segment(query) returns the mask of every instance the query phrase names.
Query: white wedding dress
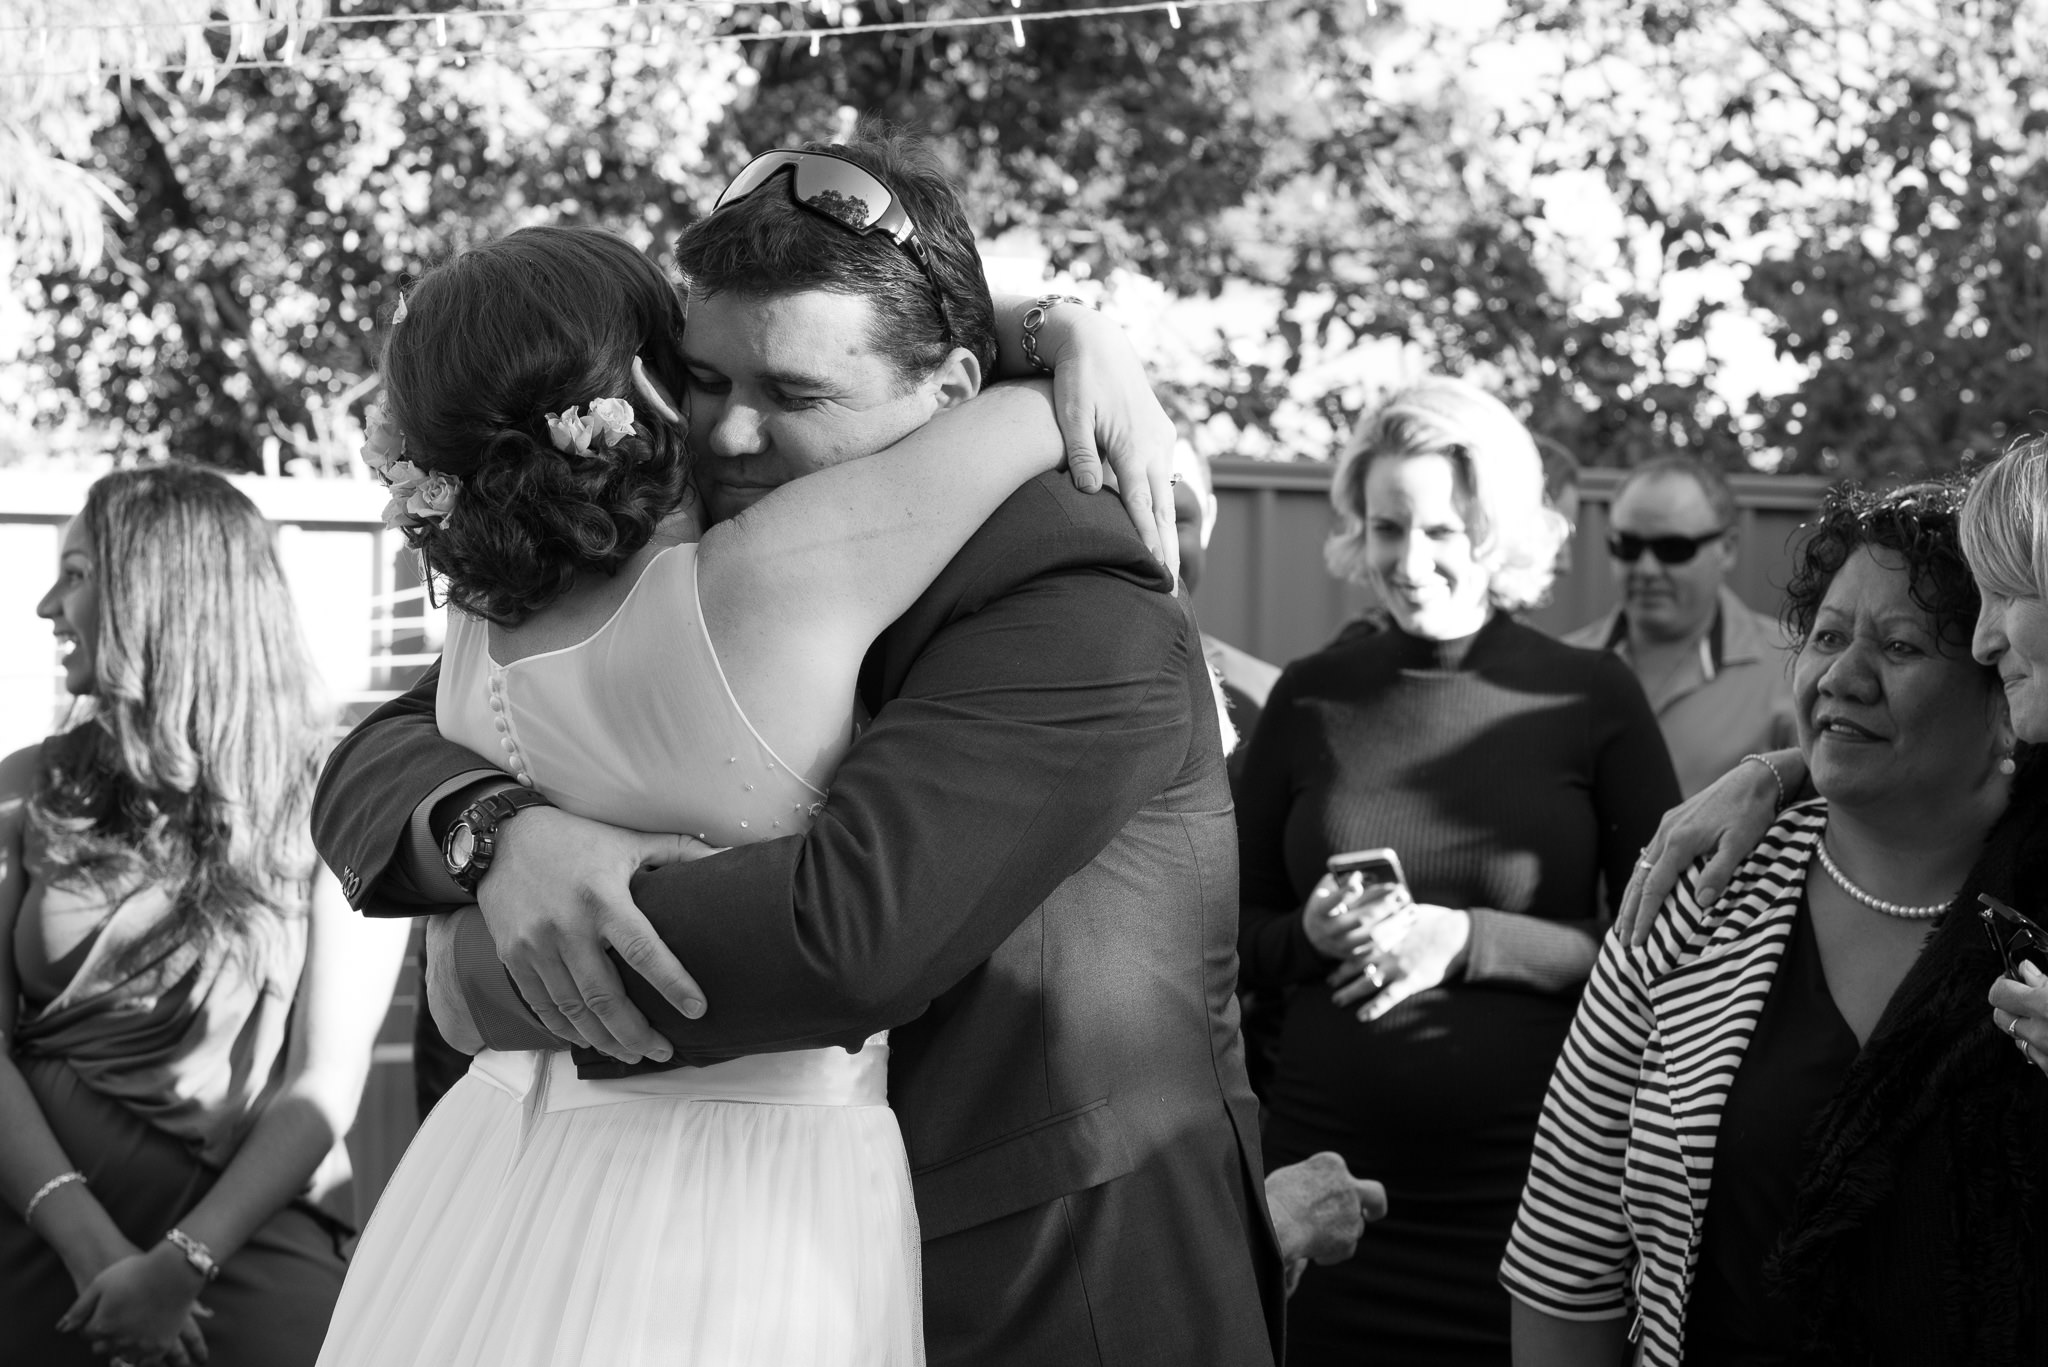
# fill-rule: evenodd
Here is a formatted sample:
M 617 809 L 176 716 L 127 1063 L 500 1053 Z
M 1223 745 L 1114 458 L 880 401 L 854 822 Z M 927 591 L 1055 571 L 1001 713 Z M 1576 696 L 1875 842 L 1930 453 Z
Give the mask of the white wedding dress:
M 857 1054 L 832 1048 L 758 1056 L 607 1081 L 580 1081 L 568 1054 L 483 1052 L 423 1125 L 383 1195 L 355 1254 L 319 1364 L 331 1367 L 909 1367 L 922 1361 L 918 1237 L 902 1137 L 886 1101 L 887 1040 L 878 1034 Z M 729 689 L 701 621 L 694 543 L 655 554 L 610 621 L 582 643 L 499 666 L 490 657 L 486 623 L 452 611 L 438 694 L 438 727 L 571 812 L 635 829 L 687 833 L 723 847 L 804 831 L 846 741 L 819 755 L 778 755 L 752 728 Z

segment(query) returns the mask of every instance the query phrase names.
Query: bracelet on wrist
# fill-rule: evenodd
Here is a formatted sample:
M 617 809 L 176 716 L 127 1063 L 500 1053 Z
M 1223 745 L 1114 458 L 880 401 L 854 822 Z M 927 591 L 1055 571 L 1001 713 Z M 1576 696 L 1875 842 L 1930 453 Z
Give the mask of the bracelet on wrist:
M 1053 307 L 1064 302 L 1087 307 L 1086 301 L 1071 295 L 1046 294 L 1033 301 L 1022 320 L 1022 344 L 1027 363 L 1036 370 L 1050 373 L 1054 368 L 1043 360 L 1038 347 L 1038 334 Z
M 1745 754 L 1739 762 L 1744 763 L 1754 761 L 1760 764 L 1770 772 L 1776 788 L 1776 806 L 1774 810 L 1782 810 L 1786 804 L 1787 789 L 1782 774 L 1774 762 L 1766 754 L 1760 753 Z
M 72 1182 L 85 1183 L 87 1179 L 83 1173 L 77 1170 L 68 1170 L 53 1177 L 40 1186 L 27 1202 L 22 1217 L 24 1225 L 31 1225 L 35 1212 L 41 1203 L 58 1189 Z
M 174 1226 L 165 1233 L 164 1240 L 176 1248 L 190 1266 L 201 1275 L 205 1282 L 210 1283 L 217 1279 L 220 1274 L 220 1267 L 211 1250 L 206 1244 Z

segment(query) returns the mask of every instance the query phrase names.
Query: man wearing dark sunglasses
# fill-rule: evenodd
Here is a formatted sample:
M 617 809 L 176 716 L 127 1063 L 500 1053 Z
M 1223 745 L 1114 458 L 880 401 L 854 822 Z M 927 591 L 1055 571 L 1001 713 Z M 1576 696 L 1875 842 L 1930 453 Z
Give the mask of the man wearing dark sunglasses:
M 1621 601 L 1614 612 L 1565 638 L 1572 644 L 1616 651 L 1630 664 L 1655 710 L 1684 794 L 1690 796 L 1739 763 L 1743 755 L 1791 745 L 1794 733 L 1790 680 L 1782 633 L 1776 621 L 1751 609 L 1724 584 L 1738 552 L 1736 501 L 1721 472 L 1690 456 L 1670 455 L 1647 461 L 1630 472 L 1610 508 L 1607 551 Z

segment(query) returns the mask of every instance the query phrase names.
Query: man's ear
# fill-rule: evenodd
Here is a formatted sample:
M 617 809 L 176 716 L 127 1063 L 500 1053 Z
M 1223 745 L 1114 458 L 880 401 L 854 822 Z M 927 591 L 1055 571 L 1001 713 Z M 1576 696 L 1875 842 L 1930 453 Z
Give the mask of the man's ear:
M 942 411 L 960 405 L 979 393 L 983 380 L 980 366 L 973 354 L 964 348 L 955 347 L 925 382 L 934 388 L 935 411 Z

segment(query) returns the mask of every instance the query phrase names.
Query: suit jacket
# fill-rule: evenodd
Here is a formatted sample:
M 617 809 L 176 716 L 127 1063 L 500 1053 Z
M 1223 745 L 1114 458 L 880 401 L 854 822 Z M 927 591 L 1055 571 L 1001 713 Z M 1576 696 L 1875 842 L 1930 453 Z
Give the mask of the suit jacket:
M 928 1345 L 932 1360 L 1157 1362 L 1264 1363 L 1278 1358 L 1281 1293 L 1234 1003 L 1237 854 L 1217 719 L 1196 623 L 1113 499 L 1079 495 L 1057 474 L 1029 483 L 1006 503 L 867 656 L 861 691 L 875 718 L 844 760 L 812 830 L 640 876 L 635 898 L 705 990 L 711 1009 L 691 1022 L 629 974 L 632 998 L 677 1048 L 676 1065 L 833 1042 L 854 1049 L 873 1030 L 893 1027 L 890 1090 L 909 1152 L 924 1238 Z M 378 885 L 420 800 L 478 760 L 433 732 L 431 681 L 367 721 L 332 758 L 315 802 L 315 838 L 328 862 L 359 874 L 357 904 L 378 912 Z M 578 1054 L 586 1077 L 627 1071 L 602 1055 Z

